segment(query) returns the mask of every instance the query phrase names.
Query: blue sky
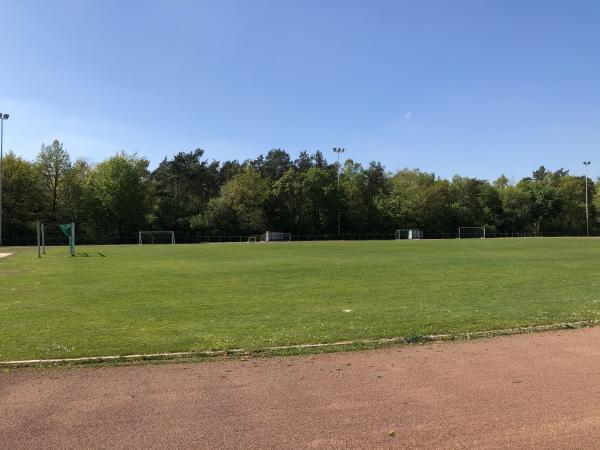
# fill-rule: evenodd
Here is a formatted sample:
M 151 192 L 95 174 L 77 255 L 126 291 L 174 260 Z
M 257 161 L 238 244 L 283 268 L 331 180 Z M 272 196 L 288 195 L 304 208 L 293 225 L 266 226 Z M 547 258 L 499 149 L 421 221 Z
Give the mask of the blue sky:
M 5 147 L 32 159 L 43 142 L 60 139 L 71 153 L 96 162 L 122 149 L 147 156 L 154 167 L 164 156 L 201 147 L 209 159 L 247 159 L 276 147 L 284 148 L 294 156 L 301 150 L 322 150 L 332 159 L 331 146 L 345 146 L 349 157 L 364 163 L 379 159 L 389 170 L 417 167 L 447 177 L 457 174 L 493 179 L 502 173 L 517 180 L 541 164 L 581 172 L 581 160 L 592 159 L 592 174 L 600 174 L 600 160 L 595 161 L 600 145 L 600 1 L 487 1 L 483 0 L 267 1 L 51 1 L 3 0 L 0 4 L 2 43 L 0 66 L 0 111 L 12 114 L 5 127 Z

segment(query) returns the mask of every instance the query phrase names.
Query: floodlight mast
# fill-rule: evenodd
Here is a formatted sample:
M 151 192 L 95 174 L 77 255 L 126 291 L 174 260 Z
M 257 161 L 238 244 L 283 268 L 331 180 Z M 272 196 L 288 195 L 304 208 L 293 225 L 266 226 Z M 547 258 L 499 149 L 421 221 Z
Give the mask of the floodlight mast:
M 3 186 L 3 126 L 4 120 L 8 120 L 9 114 L 4 113 L 0 113 L 0 247 L 2 244 L 2 208 Z
M 337 222 L 338 228 L 337 230 L 338 238 L 341 234 L 341 225 L 340 202 L 340 154 L 345 152 L 345 148 L 334 147 L 333 150 L 337 155 L 337 204 L 338 208 L 337 215 Z
M 590 235 L 589 217 L 588 194 L 588 168 L 591 163 L 591 161 L 583 161 L 585 177 L 585 196 L 586 218 L 586 236 L 589 237 Z

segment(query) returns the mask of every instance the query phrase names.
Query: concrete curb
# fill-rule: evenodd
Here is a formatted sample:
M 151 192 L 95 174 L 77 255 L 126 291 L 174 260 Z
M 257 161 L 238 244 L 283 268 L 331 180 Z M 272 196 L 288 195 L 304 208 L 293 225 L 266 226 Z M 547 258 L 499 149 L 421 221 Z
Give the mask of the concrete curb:
M 264 347 L 252 350 L 240 349 L 169 352 L 145 354 L 115 355 L 68 358 L 40 359 L 0 361 L 0 367 L 22 367 L 46 365 L 87 364 L 116 361 L 173 360 L 184 358 L 229 356 L 267 354 L 271 352 L 289 351 L 310 349 L 348 347 L 357 346 L 364 346 L 369 347 L 390 345 L 395 343 L 400 344 L 406 344 L 424 342 L 437 342 L 455 340 L 466 340 L 507 335 L 513 335 L 556 330 L 575 329 L 595 326 L 600 324 L 600 320 L 591 320 L 587 321 L 567 322 L 545 325 L 529 326 L 505 329 L 471 332 L 450 334 L 420 335 L 374 339 L 340 341 L 331 343 L 300 344 L 296 345 Z

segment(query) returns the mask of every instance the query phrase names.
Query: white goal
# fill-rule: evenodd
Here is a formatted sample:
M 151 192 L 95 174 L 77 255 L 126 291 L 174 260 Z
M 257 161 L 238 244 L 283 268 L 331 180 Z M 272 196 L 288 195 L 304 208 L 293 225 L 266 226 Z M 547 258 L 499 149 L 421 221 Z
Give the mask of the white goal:
M 486 227 L 458 227 L 458 239 L 473 238 L 477 238 L 486 239 Z
M 291 241 L 291 233 L 284 232 L 266 231 L 261 237 L 262 240 L 266 242 L 285 241 Z
M 411 240 L 419 240 L 423 238 L 423 233 L 421 229 L 398 229 L 395 233 L 395 239 L 398 240 L 402 240 L 406 239 Z
M 138 231 L 138 245 L 151 244 L 175 244 L 175 236 L 173 231 Z

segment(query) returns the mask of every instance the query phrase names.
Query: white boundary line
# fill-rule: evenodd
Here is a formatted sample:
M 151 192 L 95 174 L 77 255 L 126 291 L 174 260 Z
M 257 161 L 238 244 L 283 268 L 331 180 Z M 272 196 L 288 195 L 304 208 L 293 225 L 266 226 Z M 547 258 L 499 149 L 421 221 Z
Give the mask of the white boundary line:
M 333 348 L 342 346 L 378 344 L 382 345 L 396 343 L 411 343 L 410 338 L 402 337 L 393 337 L 391 338 L 340 341 L 331 343 L 301 344 L 296 345 L 264 347 L 253 350 L 240 349 L 193 351 L 171 352 L 144 354 L 116 355 L 69 358 L 41 359 L 0 361 L 0 367 L 11 367 L 55 364 L 78 363 L 92 363 L 116 361 L 170 360 L 189 357 L 210 357 L 249 354 L 273 351 L 318 348 Z M 428 335 L 417 336 L 417 342 L 430 342 L 454 340 L 462 340 L 537 332 L 581 328 L 594 326 L 600 324 L 600 320 L 590 320 L 588 321 L 568 322 L 553 324 L 463 333 Z

